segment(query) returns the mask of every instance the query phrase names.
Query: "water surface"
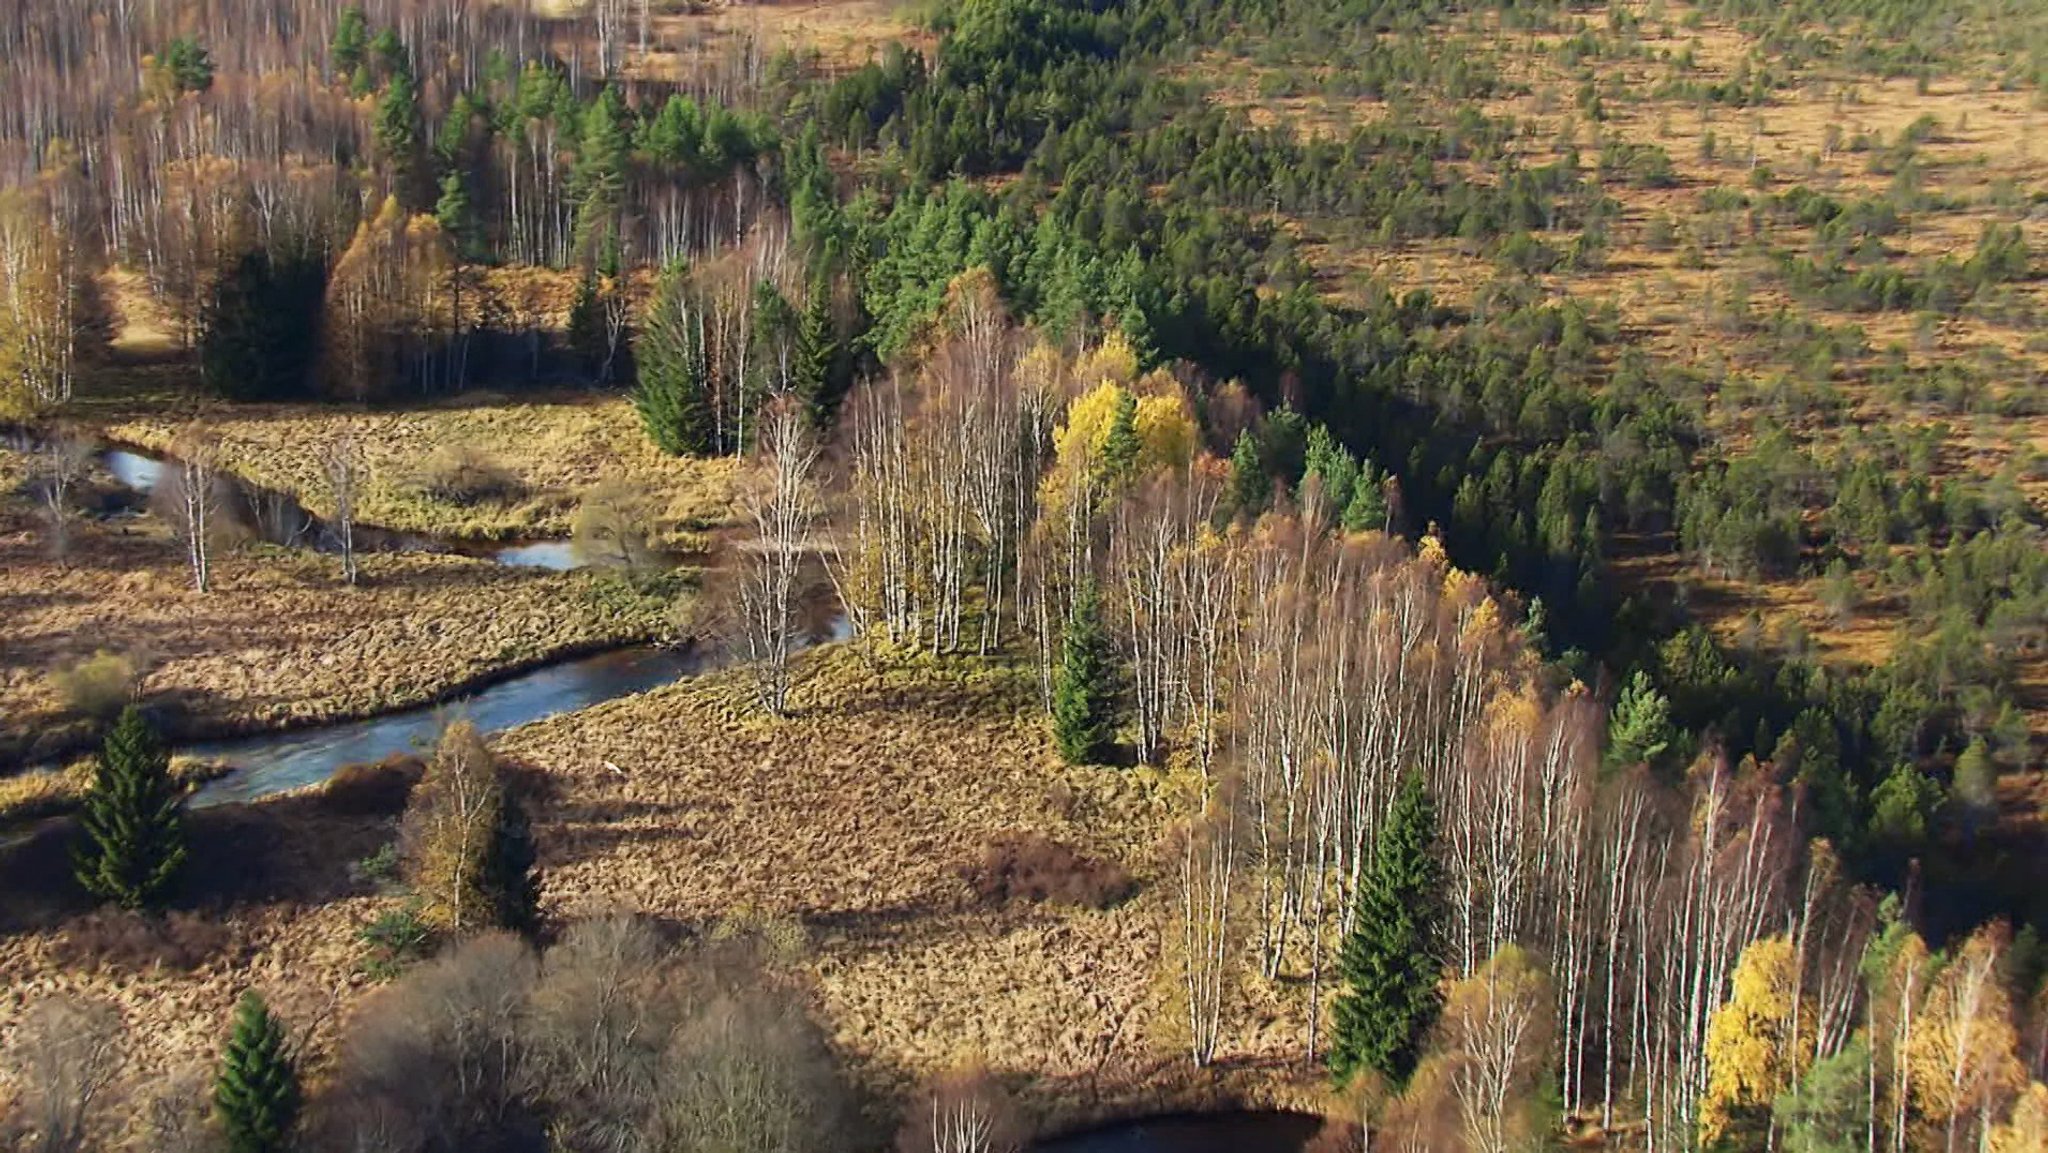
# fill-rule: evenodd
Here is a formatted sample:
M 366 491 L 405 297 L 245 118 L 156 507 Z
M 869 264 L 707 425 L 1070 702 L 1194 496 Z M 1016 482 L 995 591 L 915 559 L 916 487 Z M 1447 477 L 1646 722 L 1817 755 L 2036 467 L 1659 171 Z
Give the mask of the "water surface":
M 1320 1118 L 1300 1113 L 1246 1111 L 1224 1113 L 1171 1115 L 1118 1124 L 1036 1144 L 1033 1153 L 1302 1153 L 1321 1126 Z

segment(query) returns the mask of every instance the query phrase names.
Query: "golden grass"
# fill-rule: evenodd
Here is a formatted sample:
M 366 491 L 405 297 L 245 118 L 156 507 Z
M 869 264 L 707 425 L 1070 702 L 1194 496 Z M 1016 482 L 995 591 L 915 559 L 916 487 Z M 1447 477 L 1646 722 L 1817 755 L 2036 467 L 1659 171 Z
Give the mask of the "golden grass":
M 520 729 L 502 743 L 509 756 L 549 771 L 561 793 L 539 824 L 551 911 L 570 916 L 621 906 L 693 924 L 742 913 L 805 926 L 821 1007 L 842 1049 L 877 1088 L 892 1089 L 971 1057 L 1035 1077 L 1047 1109 L 1088 1112 L 1083 1086 L 1116 1097 L 1174 1080 L 1173 1027 L 1156 983 L 1167 898 L 1155 854 L 1181 784 L 1160 771 L 1065 767 L 1055 753 L 1024 667 L 899 656 L 874 665 L 852 647 L 836 647 L 806 659 L 793 717 L 773 722 L 752 711 L 743 680 L 734 673 L 682 684 Z M 994 835 L 1031 832 L 1127 866 L 1144 886 L 1134 900 L 1107 911 L 979 905 L 961 874 Z M 1242 1065 L 1285 1043 L 1284 1032 L 1251 1024 L 1235 1032 L 1229 1059 Z
M 345 587 L 333 557 L 271 549 L 219 555 L 210 594 L 192 592 L 181 548 L 153 518 L 78 527 L 70 565 L 54 563 L 20 502 L 0 502 L 0 603 L 7 605 L 7 644 L 0 652 L 0 713 L 17 734 L 75 738 L 48 673 L 101 650 L 127 655 L 143 670 L 140 692 L 210 730 L 306 723 L 422 703 L 495 670 L 536 662 L 566 651 L 640 639 L 666 626 L 649 609 L 619 608 L 592 594 L 602 575 L 514 569 L 456 556 L 365 554 L 362 588 Z
M 1011 664 L 892 655 L 876 663 L 849 646 L 804 657 L 794 717 L 772 721 L 753 711 L 738 673 L 702 678 L 518 729 L 498 741 L 502 754 L 549 776 L 552 795 L 535 814 L 547 913 L 559 919 L 624 909 L 700 928 L 731 919 L 780 927 L 838 1048 L 861 1085 L 886 1096 L 965 1059 L 980 1059 L 1023 1084 L 1027 1104 L 1052 1128 L 1126 1111 L 1198 1105 L 1228 1094 L 1251 1103 L 1314 1105 L 1321 1079 L 1282 1059 L 1299 1041 L 1298 995 L 1246 978 L 1220 1071 L 1195 1077 L 1178 1051 L 1170 997 L 1161 984 L 1162 922 L 1170 903 L 1156 851 L 1187 781 L 1168 772 L 1065 767 L 1054 752 L 1026 670 Z M 299 1026 L 319 1017 L 313 1052 L 320 1053 L 363 990 L 354 967 L 353 929 L 396 902 L 346 885 L 317 904 L 241 904 L 221 915 L 248 944 L 246 954 L 191 973 L 106 974 L 58 970 L 53 958 L 63 925 L 0 937 L 0 1032 L 34 991 L 60 988 L 115 1000 L 129 1017 L 130 1070 L 144 1077 L 211 1059 L 234 994 L 253 982 Z M 1032 832 L 1128 866 L 1142 884 L 1137 897 L 1108 911 L 982 903 L 959 873 L 997 833 Z M 279 798 L 251 807 L 248 820 L 291 821 L 307 841 L 326 842 L 330 823 L 307 798 Z M 264 883 L 300 893 L 350 860 L 331 847 L 300 853 Z M 356 820 L 359 857 L 391 824 Z
M 261 486 L 291 492 L 317 513 L 332 507 L 321 454 L 339 435 L 353 435 L 364 456 L 369 476 L 358 502 L 358 517 L 363 523 L 444 536 L 497 539 L 568 534 L 581 494 L 604 480 L 623 479 L 643 486 L 657 498 L 659 539 L 680 544 L 730 520 L 735 461 L 662 455 L 645 436 L 629 398 L 580 394 L 549 399 L 512 401 L 474 393 L 459 403 L 410 409 L 353 411 L 330 405 L 244 405 L 222 410 L 206 424 L 221 440 L 227 467 Z M 516 476 L 526 495 L 509 504 L 464 506 L 430 498 L 416 490 L 416 482 L 439 451 L 472 450 Z M 183 423 L 168 417 L 135 417 L 110 423 L 109 436 L 157 450 L 168 449 Z
M 808 57 L 813 54 L 827 72 L 841 72 L 857 68 L 871 59 L 879 59 L 891 43 L 917 48 L 931 58 L 937 39 L 919 24 L 905 0 L 787 0 L 767 3 L 727 3 L 656 17 L 654 45 L 630 62 L 628 72 L 639 77 L 677 81 L 689 78 L 707 57 L 716 59 L 750 38 L 766 56 L 786 50 Z

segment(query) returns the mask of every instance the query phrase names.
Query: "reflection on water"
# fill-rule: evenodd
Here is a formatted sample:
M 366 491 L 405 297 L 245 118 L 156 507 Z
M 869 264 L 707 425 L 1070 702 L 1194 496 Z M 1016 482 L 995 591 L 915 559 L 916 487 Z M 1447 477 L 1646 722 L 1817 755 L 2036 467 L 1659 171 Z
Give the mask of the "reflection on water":
M 1174 1115 L 1125 1123 L 1037 1144 L 1034 1153 L 1302 1153 L 1321 1125 L 1320 1119 L 1306 1114 L 1274 1112 L 1239 1112 L 1231 1113 Z
M 236 771 L 200 786 L 190 802 L 194 807 L 243 802 L 325 781 L 343 766 L 377 762 L 391 756 L 428 750 L 450 719 L 466 718 L 486 733 L 502 731 L 658 687 L 726 665 L 730 658 L 716 645 L 676 649 L 638 647 L 569 660 L 521 674 L 444 705 L 426 707 L 312 729 L 240 738 L 183 747 L 181 753 L 234 766 Z M 808 624 L 807 645 L 846 639 L 852 630 L 843 615 L 823 615 Z
M 486 732 L 500 731 L 663 685 L 708 668 L 717 653 L 638 647 L 567 661 L 514 677 L 443 706 L 422 708 L 324 727 L 189 746 L 180 752 L 233 765 L 239 770 L 202 786 L 190 802 L 196 807 L 241 802 L 323 781 L 344 765 L 368 763 L 429 748 L 449 720 L 465 717 Z
M 584 562 L 571 541 L 538 541 L 497 549 L 490 554 L 495 561 L 506 566 L 539 568 L 557 571 L 566 571 L 584 567 Z
M 102 454 L 102 461 L 115 480 L 124 487 L 143 493 L 152 492 L 160 481 L 165 467 L 164 462 L 128 450 L 112 449 Z

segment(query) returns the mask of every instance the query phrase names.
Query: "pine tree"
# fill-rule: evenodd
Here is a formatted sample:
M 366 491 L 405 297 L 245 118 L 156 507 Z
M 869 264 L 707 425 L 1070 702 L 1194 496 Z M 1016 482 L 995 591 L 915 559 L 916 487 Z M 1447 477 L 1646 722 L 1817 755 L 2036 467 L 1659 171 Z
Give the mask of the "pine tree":
M 1389 531 L 1389 504 L 1386 498 L 1383 478 L 1369 460 L 1362 465 L 1352 485 L 1351 497 L 1342 510 L 1341 523 L 1346 532 Z
M 707 372 L 701 336 L 686 307 L 686 284 L 680 270 L 671 270 L 659 286 L 645 323 L 634 339 L 633 356 L 638 378 L 633 400 L 647 435 L 661 450 L 672 455 L 703 455 L 712 451 Z
M 1344 985 L 1334 1009 L 1334 1037 L 1328 1065 L 1340 1086 L 1362 1070 L 1372 1070 L 1399 1084 L 1413 1072 L 1423 1037 L 1440 1010 L 1439 967 L 1433 955 L 1437 930 L 1438 870 L 1433 856 L 1437 816 L 1419 776 L 1411 774 L 1401 789 L 1377 846 L 1373 866 L 1354 899 L 1352 926 L 1341 948 L 1340 967 Z
M 289 1147 L 289 1139 L 302 1102 L 299 1081 L 283 1027 L 258 993 L 251 989 L 241 996 L 214 1090 L 214 1105 L 231 1153 L 276 1153 Z
M 1635 672 L 1615 703 L 1609 724 L 1607 763 L 1611 768 L 1624 768 L 1639 764 L 1655 765 L 1672 746 L 1677 734 L 1669 718 L 1669 701 L 1657 690 L 1646 672 L 1640 669 Z
M 1237 515 L 1255 517 L 1264 510 L 1271 496 L 1271 482 L 1265 470 L 1257 442 L 1249 430 L 1241 432 L 1231 456 L 1229 492 L 1230 506 Z
M 795 363 L 792 372 L 792 387 L 806 405 L 814 428 L 821 430 L 829 428 L 837 408 L 838 397 L 834 384 L 834 366 L 838 353 L 833 322 L 831 290 L 827 280 L 820 278 L 812 284 L 798 327 Z
M 1064 630 L 1061 665 L 1055 689 L 1053 712 L 1056 739 L 1063 757 L 1072 764 L 1102 763 L 1113 748 L 1117 718 L 1115 674 L 1109 640 L 1100 620 L 1099 597 L 1092 583 L 1083 588 L 1075 601 Z
M 104 743 L 79 820 L 82 838 L 74 851 L 74 875 L 88 892 L 132 910 L 154 904 L 170 890 L 187 856 L 183 835 L 182 792 L 169 776 L 169 755 L 139 709 L 131 705 L 124 711 Z

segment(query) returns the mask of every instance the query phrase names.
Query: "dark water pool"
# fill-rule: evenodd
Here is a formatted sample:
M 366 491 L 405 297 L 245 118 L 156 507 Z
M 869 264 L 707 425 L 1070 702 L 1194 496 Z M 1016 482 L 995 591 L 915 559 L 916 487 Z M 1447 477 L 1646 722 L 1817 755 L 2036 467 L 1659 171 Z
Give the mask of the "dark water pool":
M 1042 1142 L 1034 1147 L 1034 1153 L 1302 1153 L 1321 1126 L 1320 1119 L 1306 1114 L 1250 1111 L 1228 1113 L 1171 1115 L 1118 1124 Z

